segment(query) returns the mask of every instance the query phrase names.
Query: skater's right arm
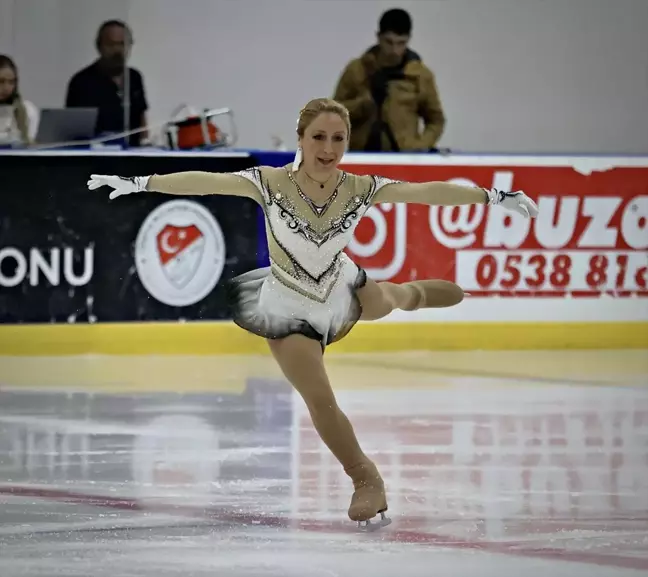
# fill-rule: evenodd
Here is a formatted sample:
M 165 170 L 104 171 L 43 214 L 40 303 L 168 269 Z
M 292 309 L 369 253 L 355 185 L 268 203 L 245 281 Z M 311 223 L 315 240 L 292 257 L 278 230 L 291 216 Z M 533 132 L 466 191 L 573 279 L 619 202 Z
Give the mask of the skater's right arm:
M 154 174 L 148 179 L 146 190 L 175 195 L 206 195 L 213 194 L 243 196 L 257 200 L 259 195 L 258 190 L 251 181 L 235 173 L 215 173 L 199 171 L 190 171 L 161 175 Z
M 255 184 L 248 179 L 236 173 L 215 173 L 200 171 L 188 171 L 161 175 L 156 174 L 143 177 L 125 177 L 109 175 L 92 175 L 88 183 L 88 189 L 93 190 L 105 185 L 114 189 L 109 196 L 111 200 L 122 195 L 148 191 L 174 195 L 207 195 L 214 194 L 238 196 L 251 198 L 257 202 L 261 200 L 259 191 Z

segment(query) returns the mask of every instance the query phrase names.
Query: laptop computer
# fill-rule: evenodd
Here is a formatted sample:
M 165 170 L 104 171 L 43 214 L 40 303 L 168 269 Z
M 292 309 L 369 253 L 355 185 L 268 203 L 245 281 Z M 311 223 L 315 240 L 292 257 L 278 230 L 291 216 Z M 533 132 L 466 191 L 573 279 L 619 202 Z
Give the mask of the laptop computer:
M 65 142 L 90 140 L 94 138 L 98 112 L 98 108 L 50 108 L 40 110 L 40 120 L 36 138 L 36 144 L 52 144 Z

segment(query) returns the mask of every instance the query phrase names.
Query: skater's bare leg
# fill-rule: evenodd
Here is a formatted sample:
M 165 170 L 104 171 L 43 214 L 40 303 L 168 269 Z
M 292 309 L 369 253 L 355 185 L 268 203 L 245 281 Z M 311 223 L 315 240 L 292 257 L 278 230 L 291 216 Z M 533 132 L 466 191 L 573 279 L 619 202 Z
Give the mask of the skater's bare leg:
M 360 447 L 354 431 L 346 416 L 338 406 L 323 363 L 322 346 L 316 341 L 301 335 L 295 334 L 282 339 L 268 341 L 273 355 L 285 376 L 302 397 L 310 413 L 313 423 L 321 438 L 345 469 L 351 467 L 366 459 Z
M 453 306 L 461 302 L 464 295 L 463 290 L 454 283 L 442 280 L 432 280 L 414 281 L 398 284 L 387 282 L 377 282 L 371 279 L 367 279 L 366 285 L 357 291 L 362 307 L 362 320 L 376 320 L 388 315 L 394 310 L 398 309 L 410 311 L 420 308 L 439 308 Z
M 371 519 L 380 511 L 387 509 L 383 483 L 376 468 L 363 452 L 350 422 L 338 405 L 324 367 L 322 349 L 319 342 L 301 335 L 295 334 L 283 339 L 269 340 L 270 349 L 285 376 L 303 398 L 318 434 L 352 479 L 356 491 L 349 510 L 349 517 L 354 520 L 364 520 Z

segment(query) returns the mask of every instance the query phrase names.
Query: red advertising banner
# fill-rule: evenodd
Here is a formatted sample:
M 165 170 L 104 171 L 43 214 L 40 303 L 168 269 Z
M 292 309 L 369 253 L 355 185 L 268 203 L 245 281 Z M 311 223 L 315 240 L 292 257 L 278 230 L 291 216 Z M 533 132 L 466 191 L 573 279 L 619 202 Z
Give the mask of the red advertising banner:
M 522 190 L 539 204 L 538 219 L 527 219 L 498 207 L 475 206 L 445 207 L 423 205 L 385 204 L 372 207 L 360 223 L 347 252 L 373 279 L 400 282 L 419 278 L 441 278 L 456 282 L 473 296 L 595 296 L 607 294 L 619 297 L 648 294 L 648 167 L 622 167 L 584 173 L 570 166 L 402 165 L 353 164 L 346 168 L 355 174 L 377 174 L 396 179 L 414 182 L 440 180 L 504 190 Z

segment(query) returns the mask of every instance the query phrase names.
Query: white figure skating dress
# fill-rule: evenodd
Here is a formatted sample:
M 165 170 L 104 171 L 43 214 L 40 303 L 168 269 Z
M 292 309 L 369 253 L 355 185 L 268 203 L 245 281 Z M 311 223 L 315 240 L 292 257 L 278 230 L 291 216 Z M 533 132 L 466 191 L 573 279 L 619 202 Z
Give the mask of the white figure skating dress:
M 325 206 L 316 206 L 302 191 L 293 176 L 291 164 L 283 168 L 256 167 L 235 173 L 251 182 L 258 192 L 257 200 L 264 210 L 270 262 L 270 266 L 250 271 L 232 279 L 227 288 L 233 321 L 245 330 L 265 338 L 274 339 L 298 333 L 319 341 L 323 347 L 343 338 L 360 318 L 361 307 L 355 291 L 366 283 L 366 273 L 343 252 L 352 237 L 354 230 L 380 188 L 396 181 L 376 176 L 358 176 L 343 172 L 334 191 Z

